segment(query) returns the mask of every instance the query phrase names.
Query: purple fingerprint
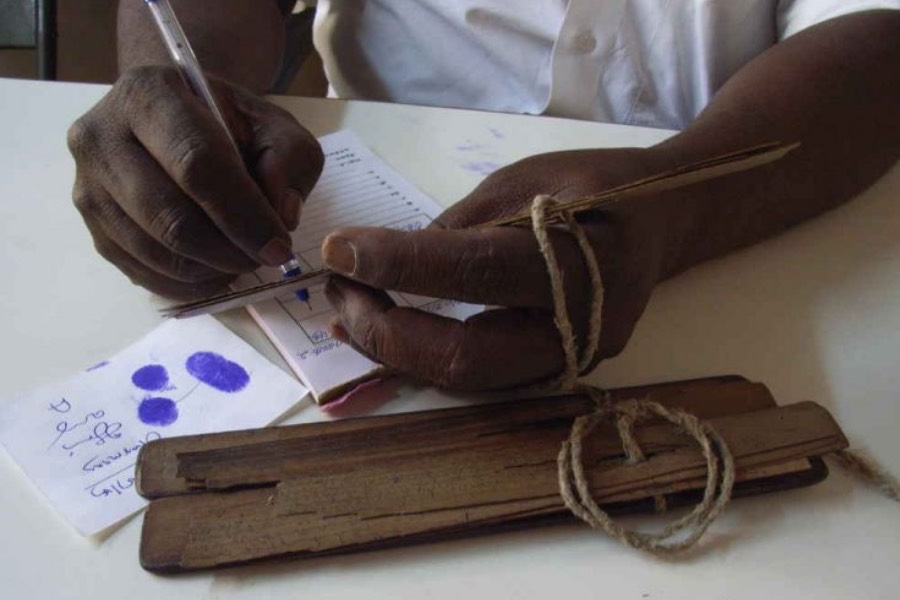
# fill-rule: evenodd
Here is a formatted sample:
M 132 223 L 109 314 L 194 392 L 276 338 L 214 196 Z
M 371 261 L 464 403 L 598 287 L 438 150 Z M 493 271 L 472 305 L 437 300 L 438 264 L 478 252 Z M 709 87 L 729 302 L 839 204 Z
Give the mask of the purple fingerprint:
M 141 401 L 138 407 L 138 416 L 140 421 L 148 425 L 161 426 L 166 426 L 176 421 L 178 417 L 178 409 L 176 403 L 171 399 L 160 397 L 148 397 Z
M 132 374 L 132 381 L 135 386 L 147 391 L 159 391 L 165 389 L 169 382 L 168 374 L 164 366 L 157 364 L 152 364 L 141 367 Z
M 244 368 L 238 364 L 229 360 L 218 354 L 210 352 L 197 352 L 189 357 L 186 362 L 186 368 L 189 373 L 200 381 L 220 391 L 231 393 L 237 392 L 246 387 L 250 380 L 250 376 Z

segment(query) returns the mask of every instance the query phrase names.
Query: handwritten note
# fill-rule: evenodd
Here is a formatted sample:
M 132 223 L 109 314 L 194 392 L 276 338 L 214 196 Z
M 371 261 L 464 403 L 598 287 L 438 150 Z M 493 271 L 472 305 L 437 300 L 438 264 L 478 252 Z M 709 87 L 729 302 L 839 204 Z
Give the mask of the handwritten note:
M 350 132 L 342 131 L 319 138 L 326 158 L 323 172 L 316 186 L 305 203 L 299 228 L 293 234 L 294 247 L 299 261 L 309 270 L 322 265 L 320 250 L 321 242 L 328 233 L 341 226 L 380 226 L 409 231 L 425 228 L 442 209 L 429 197 L 417 189 L 375 155 Z M 291 293 L 247 308 L 296 373 L 316 397 L 346 382 L 363 376 L 377 367 L 375 363 L 331 336 L 328 326 L 334 314 L 323 292 L 323 285 L 310 290 L 309 304 L 298 301 Z M 464 319 L 484 308 L 455 301 L 434 299 L 406 293 L 390 292 L 391 297 L 398 305 L 415 307 L 451 318 Z M 239 285 L 250 286 L 281 279 L 278 269 L 263 268 L 238 280 Z
M 50 501 L 83 535 L 95 534 L 144 507 L 145 503 L 134 490 L 134 466 L 137 453 L 144 444 L 163 437 L 264 426 L 285 413 L 308 392 L 305 388 L 263 357 L 212 317 L 167 322 L 129 348 L 73 377 L 3 402 L 0 420 L 0 441 Z

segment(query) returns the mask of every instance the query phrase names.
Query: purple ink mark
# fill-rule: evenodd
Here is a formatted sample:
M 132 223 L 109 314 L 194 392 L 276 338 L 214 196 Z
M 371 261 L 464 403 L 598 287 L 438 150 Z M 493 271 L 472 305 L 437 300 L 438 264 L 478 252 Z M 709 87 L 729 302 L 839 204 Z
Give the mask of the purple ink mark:
M 502 167 L 500 165 L 493 161 L 486 160 L 484 161 L 474 161 L 462 164 L 462 167 L 466 170 L 486 176 L 491 174 Z
M 90 372 L 101 368 L 109 364 L 109 362 L 105 360 L 104 360 L 90 367 L 85 370 L 86 372 Z
M 131 378 L 134 385 L 146 391 L 160 391 L 166 388 L 169 383 L 169 376 L 164 366 L 157 364 L 150 364 L 140 368 L 133 373 Z
M 177 420 L 178 416 L 178 409 L 176 403 L 171 399 L 160 397 L 150 397 L 143 399 L 138 407 L 138 416 L 140 421 L 148 425 L 161 426 L 166 426 L 171 424 Z
M 467 140 L 465 144 L 456 146 L 457 150 L 465 152 L 469 152 L 483 149 L 485 147 L 481 145 L 468 140 Z
M 493 136 L 496 139 L 504 139 L 505 135 L 498 129 L 491 127 L 487 129 Z
M 191 375 L 202 382 L 220 391 L 231 393 L 237 392 L 246 387 L 250 380 L 250 376 L 242 366 L 229 360 L 218 354 L 210 352 L 197 352 L 189 357 L 186 362 L 186 368 Z

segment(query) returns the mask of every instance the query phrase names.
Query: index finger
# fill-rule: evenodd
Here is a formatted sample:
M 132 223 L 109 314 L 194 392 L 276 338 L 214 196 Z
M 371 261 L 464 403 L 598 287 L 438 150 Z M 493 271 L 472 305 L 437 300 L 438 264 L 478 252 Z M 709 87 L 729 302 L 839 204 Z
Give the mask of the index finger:
M 222 233 L 247 255 L 265 264 L 276 265 L 288 260 L 291 250 L 290 237 L 280 218 L 252 177 L 209 110 L 178 81 L 169 81 L 175 74 L 163 70 L 136 79 L 128 93 L 125 107 L 130 128 L 139 141 L 183 191 L 195 202 Z M 154 102 L 149 106 L 148 98 Z
M 331 279 L 326 287 L 327 297 L 337 311 L 344 329 L 356 347 L 369 357 L 389 367 L 443 387 L 460 390 L 478 390 L 501 389 L 545 380 L 562 371 L 564 360 L 559 334 L 549 312 L 518 308 L 487 311 L 471 317 L 464 322 L 411 308 L 396 306 L 386 294 L 365 287 L 359 284 L 336 277 Z

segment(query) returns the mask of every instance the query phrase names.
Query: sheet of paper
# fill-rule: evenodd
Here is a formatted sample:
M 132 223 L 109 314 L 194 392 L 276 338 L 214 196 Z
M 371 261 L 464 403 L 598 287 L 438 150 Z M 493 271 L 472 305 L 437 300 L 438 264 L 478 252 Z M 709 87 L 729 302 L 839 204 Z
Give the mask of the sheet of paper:
M 425 227 L 442 211 L 435 202 L 413 186 L 376 156 L 350 132 L 342 131 L 319 139 L 327 160 L 320 180 L 303 207 L 300 226 L 293 234 L 294 247 L 299 260 L 307 270 L 321 266 L 320 245 L 326 235 L 340 226 L 382 226 L 414 231 Z M 310 290 L 310 305 L 300 302 L 290 294 L 248 307 L 251 313 L 301 379 L 317 398 L 324 392 L 371 372 L 377 365 L 351 348 L 330 336 L 327 325 L 334 315 L 323 293 L 323 285 Z M 437 300 L 413 295 L 390 292 L 399 305 L 413 306 L 449 317 L 463 319 L 479 311 L 483 307 L 447 300 Z M 280 279 L 278 269 L 262 269 L 238 281 L 238 285 L 249 286 Z
M 151 440 L 182 435 L 258 427 L 272 423 L 308 393 L 305 388 L 210 316 L 180 321 L 169 321 L 118 354 L 69 379 L 4 401 L 0 427 L 0 441 L 50 501 L 83 535 L 95 534 L 145 506 L 146 502 L 134 490 L 134 466 L 138 449 Z

